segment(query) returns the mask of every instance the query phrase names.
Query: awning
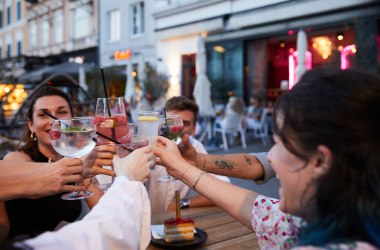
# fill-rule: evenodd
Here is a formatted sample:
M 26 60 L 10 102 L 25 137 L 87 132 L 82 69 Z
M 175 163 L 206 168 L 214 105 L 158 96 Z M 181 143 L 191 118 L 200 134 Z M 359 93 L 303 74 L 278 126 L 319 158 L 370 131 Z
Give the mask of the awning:
M 65 63 L 58 64 L 50 66 L 46 66 L 40 69 L 34 70 L 35 71 L 30 71 L 20 76 L 18 80 L 20 82 L 40 82 L 52 75 L 55 74 L 59 73 L 66 74 L 73 76 L 77 79 L 78 77 L 80 67 L 83 66 L 85 71 L 89 71 L 92 67 L 92 65 L 87 63 L 81 64 L 73 63 L 69 62 L 65 62 Z

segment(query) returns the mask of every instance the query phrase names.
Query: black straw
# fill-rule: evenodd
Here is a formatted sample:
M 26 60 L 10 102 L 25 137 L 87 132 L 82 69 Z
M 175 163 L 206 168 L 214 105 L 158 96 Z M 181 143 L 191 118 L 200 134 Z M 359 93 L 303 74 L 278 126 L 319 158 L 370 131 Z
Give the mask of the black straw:
M 42 110 L 42 112 L 50 117 L 55 120 L 59 120 L 59 119 L 47 111 L 46 110 Z
M 167 125 L 166 112 L 166 108 L 165 107 L 163 108 L 164 112 L 164 116 L 165 120 L 164 118 L 165 122 L 166 127 L 168 124 Z
M 103 67 L 99 68 L 101 69 L 102 81 L 105 95 L 106 99 L 107 110 L 108 112 L 108 116 L 111 117 L 110 106 L 109 108 L 108 98 L 108 94 L 106 84 L 104 73 L 104 71 Z

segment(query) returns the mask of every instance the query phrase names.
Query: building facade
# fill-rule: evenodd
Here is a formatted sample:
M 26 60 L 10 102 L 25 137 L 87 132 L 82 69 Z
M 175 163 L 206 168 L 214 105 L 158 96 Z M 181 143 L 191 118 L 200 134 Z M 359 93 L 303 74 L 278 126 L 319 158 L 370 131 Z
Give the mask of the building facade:
M 44 0 L 40 1 L 28 1 L 27 6 L 27 20 L 29 41 L 27 51 L 27 56 L 46 57 L 54 55 L 59 55 L 70 52 L 84 50 L 98 47 L 98 13 L 97 1 L 87 0 L 66 1 L 52 0 Z
M 24 72 L 23 68 L 24 62 L 22 57 L 26 52 L 26 48 L 25 44 L 27 40 L 26 31 L 26 22 L 24 17 L 26 9 L 25 8 L 25 2 L 21 0 L 1 0 L 0 3 L 0 80 L 9 79 L 22 74 Z
M 239 95 L 247 101 L 251 95 L 260 95 L 268 99 L 275 99 L 285 89 L 294 83 L 294 76 L 297 63 L 297 35 L 301 29 L 307 36 L 306 44 L 307 48 L 306 57 L 308 69 L 328 65 L 344 68 L 351 67 L 363 67 L 379 72 L 380 56 L 380 34 L 379 30 L 380 10 L 380 2 L 375 0 L 305 0 L 301 1 L 287 0 L 260 0 L 256 1 L 234 0 L 173 0 L 171 1 L 156 1 L 154 16 L 155 20 L 155 32 L 157 40 L 157 53 L 164 61 L 169 72 L 174 94 L 181 94 L 191 97 L 196 76 L 195 69 L 196 40 L 200 35 L 205 37 L 208 58 L 207 73 L 212 84 L 212 97 L 215 103 L 225 103 L 229 95 Z
M 100 65 L 104 67 L 117 66 L 124 67 L 126 71 L 129 64 L 133 69 L 134 75 L 141 72 L 137 72 L 143 68 L 145 63 L 156 64 L 156 57 L 153 20 L 152 11 L 152 0 L 129 0 L 125 1 L 113 0 L 100 0 L 100 42 L 99 47 Z

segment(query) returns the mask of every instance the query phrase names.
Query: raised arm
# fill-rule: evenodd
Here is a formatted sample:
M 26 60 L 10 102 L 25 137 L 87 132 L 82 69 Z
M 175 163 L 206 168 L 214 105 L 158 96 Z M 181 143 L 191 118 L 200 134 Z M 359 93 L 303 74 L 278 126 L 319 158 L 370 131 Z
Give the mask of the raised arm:
M 254 155 L 245 154 L 217 155 L 197 154 L 195 162 L 196 167 L 202 170 L 212 173 L 234 177 L 246 179 L 258 179 L 263 178 L 264 174 L 264 169 L 260 163 Z
M 181 157 L 176 145 L 172 142 L 163 137 L 159 137 L 160 146 L 155 148 L 154 147 L 154 152 L 161 160 L 162 164 L 166 167 L 169 174 L 181 180 L 187 185 L 191 187 L 195 186 L 195 190 L 210 200 L 216 205 L 222 208 L 237 220 L 244 225 L 251 228 L 251 213 L 254 201 L 257 197 L 257 193 L 233 185 L 220 180 L 206 173 L 201 169 L 194 167 Z
M 190 143 L 187 135 L 185 135 L 179 147 L 182 157 L 195 166 L 200 169 L 211 173 L 233 177 L 252 180 L 266 180 L 274 176 L 274 174 L 266 159 L 266 153 L 258 154 L 233 154 L 219 155 L 203 154 L 197 153 Z
M 65 158 L 55 163 L 39 163 L 15 161 L 0 161 L 0 201 L 5 201 L 10 199 L 14 199 L 22 197 L 33 198 L 37 198 L 51 195 L 56 193 L 63 192 L 80 191 L 84 190 L 84 186 L 76 186 L 67 184 L 82 180 L 80 175 L 83 170 L 81 159 L 69 159 Z

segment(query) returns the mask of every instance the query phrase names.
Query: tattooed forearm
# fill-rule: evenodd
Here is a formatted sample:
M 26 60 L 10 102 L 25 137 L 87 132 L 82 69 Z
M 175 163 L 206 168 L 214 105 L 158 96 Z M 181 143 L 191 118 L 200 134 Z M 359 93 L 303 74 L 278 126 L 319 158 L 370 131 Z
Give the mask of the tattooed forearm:
M 252 162 L 251 161 L 251 160 L 248 155 L 244 155 L 244 157 L 246 161 L 250 166 Z
M 230 164 L 225 161 L 215 161 L 215 165 L 219 167 L 220 169 L 224 169 L 226 168 L 231 169 L 235 168 L 231 165 L 233 164 Z

